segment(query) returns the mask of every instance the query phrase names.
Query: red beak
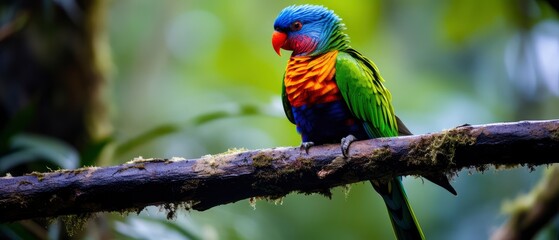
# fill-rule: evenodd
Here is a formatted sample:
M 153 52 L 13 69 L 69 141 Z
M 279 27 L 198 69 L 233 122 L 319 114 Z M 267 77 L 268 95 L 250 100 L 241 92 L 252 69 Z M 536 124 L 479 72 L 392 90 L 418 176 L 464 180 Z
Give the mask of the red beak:
M 272 44 L 274 49 L 279 56 L 281 56 L 280 48 L 281 50 L 281 48 L 284 44 L 287 38 L 287 34 L 275 30 L 272 36 Z

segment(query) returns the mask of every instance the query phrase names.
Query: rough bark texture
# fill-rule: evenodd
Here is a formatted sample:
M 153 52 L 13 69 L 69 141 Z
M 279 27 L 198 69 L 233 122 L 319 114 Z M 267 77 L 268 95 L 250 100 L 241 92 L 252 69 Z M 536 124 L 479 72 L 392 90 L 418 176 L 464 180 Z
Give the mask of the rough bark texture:
M 375 178 L 388 178 L 398 175 L 428 175 L 434 172 L 453 174 L 464 168 L 474 168 L 480 172 L 490 166 L 505 167 L 532 166 L 559 162 L 557 151 L 559 147 L 559 120 L 550 120 L 471 126 L 467 125 L 432 134 L 368 140 L 352 143 L 350 150 L 350 159 L 341 158 L 340 145 L 328 145 L 312 147 L 308 154 L 297 148 L 278 148 L 249 151 L 232 151 L 223 154 L 203 156 L 199 159 L 136 159 L 126 164 L 102 168 L 92 167 L 73 170 L 63 170 L 47 173 L 32 173 L 24 176 L 0 178 L 0 222 L 13 221 L 23 219 L 74 214 L 85 214 L 104 211 L 139 211 L 148 205 L 162 205 L 169 209 L 180 205 L 188 208 L 202 211 L 212 207 L 254 197 L 279 198 L 293 191 L 307 193 L 317 192 L 329 195 L 329 188 Z

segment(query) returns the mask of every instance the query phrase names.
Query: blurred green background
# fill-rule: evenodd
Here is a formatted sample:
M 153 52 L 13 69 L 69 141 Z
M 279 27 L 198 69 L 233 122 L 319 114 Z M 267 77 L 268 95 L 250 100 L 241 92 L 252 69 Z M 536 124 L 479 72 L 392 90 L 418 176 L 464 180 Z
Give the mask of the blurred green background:
M 414 134 L 434 132 L 460 125 L 536 119 L 553 119 L 559 116 L 559 23 L 556 12 L 544 1 L 518 1 L 496 0 L 482 2 L 462 0 L 442 1 L 357 1 L 243 1 L 118 0 L 107 3 L 106 28 L 111 55 L 108 99 L 115 144 L 124 143 L 152 128 L 158 137 L 97 165 L 120 164 L 139 156 L 168 158 L 176 156 L 191 158 L 223 152 L 230 148 L 258 149 L 280 146 L 296 146 L 301 142 L 294 126 L 284 117 L 280 99 L 281 79 L 289 54 L 278 57 L 271 47 L 272 25 L 279 11 L 288 5 L 308 3 L 321 4 L 333 10 L 344 20 L 354 48 L 370 58 L 377 64 L 392 94 L 396 112 Z M 127 217 L 112 217 L 109 224 L 116 238 L 157 239 L 393 239 L 393 233 L 383 202 L 368 183 L 357 183 L 347 193 L 342 189 L 335 189 L 332 199 L 316 195 L 290 194 L 277 204 L 258 200 L 254 209 L 247 200 L 199 212 L 181 212 L 175 221 L 165 221 L 165 213 L 155 206 Z M 485 239 L 507 219 L 501 211 L 502 203 L 530 190 L 546 167 L 540 167 L 534 171 L 524 168 L 502 171 L 491 169 L 482 174 L 464 169 L 452 182 L 458 192 L 455 197 L 430 183 L 413 177 L 406 177 L 404 182 L 411 204 L 428 239 Z M 538 237 L 545 239 L 558 229 L 556 223 Z M 94 230 L 89 230 L 89 237 L 95 236 Z

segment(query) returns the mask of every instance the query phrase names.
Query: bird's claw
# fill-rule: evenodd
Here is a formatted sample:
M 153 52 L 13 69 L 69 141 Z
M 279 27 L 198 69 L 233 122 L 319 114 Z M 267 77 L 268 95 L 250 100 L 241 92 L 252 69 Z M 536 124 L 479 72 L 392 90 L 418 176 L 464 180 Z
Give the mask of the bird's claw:
M 348 158 L 349 154 L 349 148 L 352 142 L 356 141 L 357 139 L 356 137 L 350 134 L 350 135 L 347 136 L 341 139 L 341 150 L 344 158 Z
M 309 151 L 309 150 L 313 145 L 314 147 L 314 142 L 302 142 L 300 146 L 300 150 L 304 150 L 307 155 Z

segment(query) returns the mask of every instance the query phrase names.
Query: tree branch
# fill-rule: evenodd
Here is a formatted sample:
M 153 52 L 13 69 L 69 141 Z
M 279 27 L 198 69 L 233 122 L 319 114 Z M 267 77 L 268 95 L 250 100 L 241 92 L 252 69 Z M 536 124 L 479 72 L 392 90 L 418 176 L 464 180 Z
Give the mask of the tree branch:
M 24 176 L 0 178 L 0 222 L 14 221 L 23 219 L 76 214 L 80 215 L 104 211 L 139 211 L 150 205 L 163 205 L 172 217 L 173 209 L 180 205 L 192 209 L 202 211 L 212 207 L 254 197 L 278 198 L 292 192 L 329 194 L 329 188 L 371 179 L 389 178 L 401 175 L 428 175 L 442 172 L 453 174 L 464 168 L 474 168 L 481 172 L 491 165 L 499 167 L 533 166 L 558 162 L 559 136 L 559 120 L 548 120 L 471 126 L 467 125 L 436 133 L 412 136 L 368 140 L 352 143 L 350 150 L 350 158 L 342 159 L 339 145 L 328 145 L 312 147 L 308 154 L 296 148 L 278 148 L 249 151 L 232 151 L 223 154 L 203 156 L 199 159 L 137 159 L 122 165 L 106 167 L 91 167 L 72 170 L 62 170 L 46 173 L 32 173 Z

